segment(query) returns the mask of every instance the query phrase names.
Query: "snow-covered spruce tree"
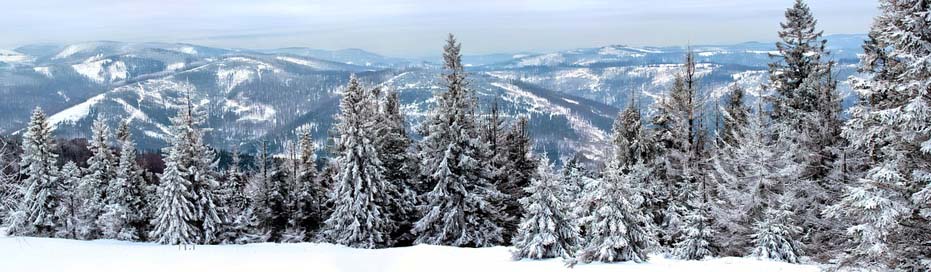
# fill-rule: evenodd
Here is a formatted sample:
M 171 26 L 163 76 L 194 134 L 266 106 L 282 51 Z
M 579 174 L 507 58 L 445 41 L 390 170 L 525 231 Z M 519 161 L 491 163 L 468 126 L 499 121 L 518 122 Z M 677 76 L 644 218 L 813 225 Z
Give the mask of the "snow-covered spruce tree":
M 146 184 L 141 175 L 142 171 L 136 163 L 136 155 L 135 144 L 132 140 L 128 122 L 122 122 L 117 131 L 118 140 L 121 150 L 114 179 L 108 185 L 106 203 L 101 216 L 97 221 L 102 230 L 103 237 L 107 238 L 125 240 L 141 240 L 144 236 L 149 218 L 145 212 L 145 201 L 144 196 Z
M 104 236 L 103 229 L 99 221 L 105 210 L 109 185 L 116 177 L 117 162 L 111 147 L 110 129 L 102 117 L 98 117 L 93 123 L 91 140 L 89 146 L 92 155 L 87 162 L 88 166 L 79 188 L 79 196 L 84 202 L 82 206 L 79 233 L 82 239 L 117 238 L 114 236 Z
M 187 97 L 187 105 L 179 111 L 177 116 L 172 119 L 172 136 L 169 140 L 169 146 L 164 150 L 167 156 L 164 160 L 166 167 L 161 177 L 158 192 L 157 214 L 154 220 L 154 230 L 150 233 L 154 240 L 164 244 L 203 244 L 216 242 L 219 228 L 225 215 L 223 209 L 217 205 L 215 195 L 218 189 L 215 172 L 217 161 L 215 153 L 204 143 L 202 130 L 198 128 L 202 121 L 199 113 Z
M 242 156 L 239 150 L 238 146 L 234 146 L 231 152 L 231 161 L 224 175 L 225 182 L 222 183 L 221 193 L 223 204 L 229 216 L 229 220 L 225 222 L 226 228 L 219 238 L 220 242 L 225 244 L 257 242 L 266 241 L 261 235 L 256 235 L 258 228 L 258 220 L 253 212 L 252 199 L 247 187 L 250 177 L 247 172 L 242 170 Z
M 278 161 L 271 157 L 268 146 L 268 141 L 262 141 L 256 160 L 256 172 L 250 181 L 248 190 L 251 195 L 251 211 L 255 219 L 255 223 L 249 218 L 242 222 L 255 225 L 259 228 L 254 231 L 254 237 L 247 239 L 265 242 L 281 242 L 287 228 L 289 214 L 285 210 L 285 202 L 287 182 L 286 178 L 287 172 L 281 169 Z
M 764 258 L 793 263 L 798 263 L 799 259 L 802 255 L 802 245 L 796 240 L 802 229 L 798 224 L 794 222 L 792 209 L 788 202 L 786 195 L 780 195 L 772 205 L 767 207 L 761 220 L 753 223 L 753 233 L 751 236 L 753 244 L 752 255 L 760 258 Z
M 484 152 L 474 116 L 474 95 L 467 87 L 465 70 L 461 63 L 460 46 L 451 34 L 444 49 L 446 91 L 435 94 L 436 102 L 429 117 L 423 124 L 422 131 L 424 136 L 419 146 L 422 174 L 433 187 L 428 193 L 422 195 L 421 218 L 415 223 L 413 231 L 417 237 L 414 243 L 478 247 L 497 245 L 503 242 L 503 229 L 498 223 L 502 215 L 499 207 L 492 205 L 502 195 L 488 179 L 488 166 L 481 161 Z
M 304 130 L 301 134 L 299 141 L 299 148 L 297 185 L 293 194 L 297 197 L 295 209 L 296 213 L 292 218 L 297 228 L 304 232 L 304 241 L 310 241 L 315 237 L 314 233 L 319 229 L 323 221 L 323 204 L 326 200 L 326 189 L 319 181 L 316 166 L 316 151 L 314 143 L 309 130 Z
M 716 141 L 716 148 L 712 161 L 717 187 L 717 203 L 711 207 L 715 220 L 715 224 L 720 232 L 719 239 L 724 255 L 744 256 L 752 245 L 750 238 L 752 231 L 749 227 L 754 223 L 763 221 L 766 210 L 776 204 L 779 197 L 797 179 L 799 167 L 793 156 L 794 144 L 786 138 L 775 138 L 773 134 L 779 124 L 767 125 L 769 122 L 761 104 L 757 104 L 756 111 L 750 114 L 743 125 L 734 128 L 730 137 L 732 141 Z M 729 116 L 724 122 L 733 122 Z
M 696 65 L 692 51 L 687 54 L 682 72 L 677 75 L 669 93 L 660 99 L 655 105 L 657 112 L 653 120 L 654 131 L 653 140 L 657 147 L 654 176 L 660 180 L 652 192 L 657 204 L 652 213 L 661 230 L 660 235 L 660 246 L 672 248 L 681 238 L 683 221 L 688 209 L 687 199 L 684 188 L 700 179 L 704 172 L 700 167 L 700 157 L 703 147 L 700 141 L 702 137 L 700 111 L 703 104 L 698 91 Z
M 78 226 L 80 222 L 79 212 L 82 208 L 83 203 L 77 194 L 79 184 L 81 183 L 82 171 L 73 161 L 69 161 L 60 169 L 60 183 L 61 187 L 58 191 L 59 204 L 56 208 L 55 214 L 59 221 L 55 237 L 63 238 L 78 239 Z
M 708 198 L 706 184 L 704 179 L 697 184 L 690 184 L 686 187 L 689 203 L 689 208 L 684 220 L 682 238 L 675 246 L 673 253 L 677 258 L 691 260 L 701 260 L 707 257 L 715 256 L 717 249 L 715 242 L 715 233 L 710 212 L 710 204 Z
M 10 216 L 9 233 L 15 235 L 52 237 L 59 223 L 55 215 L 55 209 L 58 204 L 56 191 L 60 188 L 57 165 L 57 154 L 53 153 L 53 141 L 50 127 L 47 119 L 41 108 L 35 108 L 30 121 L 23 136 L 23 151 L 20 163 L 20 175 L 25 177 L 21 184 L 19 201 L 16 209 Z
M 595 181 L 591 188 L 580 201 L 593 204 L 597 207 L 593 209 L 586 216 L 579 218 L 578 222 L 585 230 L 580 247 L 576 255 L 576 261 L 587 262 L 599 261 L 604 262 L 632 261 L 637 262 L 645 262 L 647 258 L 647 251 L 656 244 L 655 227 L 649 218 L 641 208 L 643 201 L 641 193 L 634 189 L 632 185 L 643 181 L 650 173 L 649 169 L 640 164 L 630 167 L 620 165 L 620 161 L 613 159 L 608 162 L 603 178 Z
M 396 226 L 395 230 L 392 234 L 392 245 L 409 245 L 414 241 L 411 232 L 413 223 L 416 219 L 416 199 L 417 195 L 413 185 L 420 183 L 416 180 L 418 175 L 417 162 L 411 149 L 412 141 L 407 134 L 406 123 L 400 108 L 400 98 L 399 93 L 393 90 L 389 90 L 380 98 L 378 118 L 375 129 L 376 135 L 377 152 L 384 167 L 383 177 L 391 188 L 387 191 L 393 195 L 387 197 L 387 212 Z
M 825 219 L 820 212 L 826 204 L 839 196 L 839 189 L 832 185 L 827 179 L 831 172 L 841 144 L 840 129 L 840 103 L 832 73 L 833 62 L 822 60 L 829 54 L 825 49 L 826 40 L 822 39 L 822 32 L 817 30 L 816 21 L 809 8 L 802 0 L 797 0 L 793 6 L 786 11 L 779 35 L 780 39 L 776 44 L 779 54 L 772 55 L 773 61 L 770 65 L 770 80 L 768 88 L 773 89 L 776 94 L 772 97 L 773 105 L 772 120 L 788 130 L 777 131 L 777 137 L 787 138 L 796 143 L 795 159 L 801 164 L 799 182 L 790 187 L 797 198 L 792 205 L 796 210 L 802 225 L 810 233 L 805 236 L 806 243 L 816 252 L 824 251 L 838 242 L 829 239 L 842 238 L 830 233 L 838 231 L 831 222 Z
M 517 232 L 512 243 L 515 248 L 512 255 L 516 259 L 530 258 L 535 259 L 540 259 L 560 257 L 569 258 L 579 241 L 577 227 L 570 213 L 570 203 L 565 201 L 566 188 L 565 184 L 561 183 L 558 175 L 554 173 L 553 167 L 544 154 L 537 163 L 537 171 L 532 180 L 530 185 L 525 189 L 528 195 L 520 200 L 525 211 Z
M 505 216 L 501 222 L 502 227 L 504 228 L 503 237 L 507 242 L 516 232 L 524 211 L 518 200 L 526 197 L 527 192 L 523 189 L 529 186 L 537 168 L 536 160 L 532 154 L 532 140 L 529 134 L 528 119 L 522 116 L 508 130 L 504 135 L 503 144 L 500 157 L 504 160 L 502 166 L 496 170 L 500 173 L 497 188 L 506 195 L 502 202 Z
M 841 200 L 827 209 L 826 213 L 850 223 L 847 233 L 854 239 L 852 249 L 842 257 L 841 267 L 881 270 L 928 271 L 931 255 L 931 208 L 931 175 L 928 170 L 931 166 L 931 112 L 927 95 L 931 80 L 931 64 L 927 60 L 931 54 L 931 23 L 927 20 L 931 5 L 928 1 L 908 0 L 901 1 L 882 0 L 880 4 L 880 15 L 875 19 L 861 59 L 860 70 L 866 78 L 853 80 L 854 89 L 859 93 L 862 102 L 850 109 L 851 117 L 843 129 L 842 135 L 850 142 L 850 146 L 864 152 L 868 157 L 871 168 L 855 183 L 849 187 Z
M 197 227 L 192 222 L 195 215 L 195 209 L 190 190 L 191 182 L 185 178 L 187 170 L 182 165 L 183 156 L 180 143 L 172 142 L 173 146 L 168 149 L 168 155 L 165 159 L 165 168 L 163 173 L 160 177 L 160 183 L 157 191 L 158 199 L 156 215 L 152 223 L 154 227 L 150 235 L 154 241 L 164 244 L 194 244 L 200 242 Z
M 385 168 L 379 157 L 376 145 L 375 132 L 376 114 L 375 109 L 376 103 L 353 75 L 343 91 L 337 127 L 339 133 L 338 144 L 341 149 L 336 161 L 340 169 L 330 198 L 335 207 L 320 232 L 321 239 L 325 241 L 360 248 L 372 248 L 389 246 L 391 242 L 391 234 L 397 226 L 392 221 L 386 199 L 392 196 L 388 191 L 392 189 L 384 177 Z

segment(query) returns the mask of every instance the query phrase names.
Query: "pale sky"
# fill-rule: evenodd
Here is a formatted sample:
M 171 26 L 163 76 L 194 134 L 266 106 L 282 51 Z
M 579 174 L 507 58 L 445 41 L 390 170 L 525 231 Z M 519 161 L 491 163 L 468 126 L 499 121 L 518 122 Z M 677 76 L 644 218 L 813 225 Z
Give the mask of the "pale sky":
M 266 0 L 10 0 L 2 4 L 4 12 L 0 12 L 0 48 L 10 48 L 31 43 L 63 43 L 100 40 L 135 42 L 185 42 L 210 46 L 252 48 L 306 47 L 326 49 L 359 48 L 390 56 L 419 57 L 439 54 L 446 34 L 451 32 L 459 36 L 466 54 L 527 51 L 542 52 L 613 44 L 646 45 L 722 44 L 749 41 L 773 41 L 785 9 L 792 5 L 793 0 L 439 0 L 346 0 L 324 1 Z M 827 34 L 866 33 L 876 12 L 876 0 L 808 0 L 820 26 Z

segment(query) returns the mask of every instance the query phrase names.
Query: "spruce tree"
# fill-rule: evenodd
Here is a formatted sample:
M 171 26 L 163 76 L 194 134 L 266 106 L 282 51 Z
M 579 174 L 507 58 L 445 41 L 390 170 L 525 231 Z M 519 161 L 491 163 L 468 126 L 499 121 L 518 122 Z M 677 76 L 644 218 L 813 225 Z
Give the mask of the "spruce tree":
M 792 263 L 798 263 L 802 252 L 801 245 L 796 239 L 802 228 L 798 226 L 793 219 L 794 215 L 789 204 L 788 204 L 785 196 L 780 196 L 774 205 L 767 207 L 761 220 L 753 223 L 753 233 L 751 236 L 754 246 L 752 250 L 752 255 L 757 257 L 770 259 Z
M 431 190 L 422 196 L 423 202 L 420 208 L 422 216 L 414 225 L 413 231 L 417 237 L 414 243 L 480 247 L 496 245 L 504 242 L 502 228 L 498 223 L 502 215 L 500 209 L 492 204 L 502 195 L 488 178 L 490 169 L 481 160 L 484 151 L 474 116 L 474 94 L 467 87 L 465 70 L 461 63 L 460 45 L 451 34 L 444 49 L 444 60 L 446 91 L 435 94 L 436 102 L 428 119 L 424 122 L 421 130 L 424 134 L 420 146 L 421 170 L 428 183 L 432 186 Z
M 389 90 L 380 98 L 378 120 L 375 127 L 376 135 L 377 152 L 385 169 L 384 176 L 391 195 L 387 197 L 387 211 L 390 215 L 392 221 L 397 225 L 392 237 L 393 245 L 408 245 L 412 243 L 413 238 L 410 233 L 413 222 L 416 218 L 416 195 L 415 184 L 419 183 L 417 179 L 417 162 L 412 152 L 412 142 L 407 133 L 405 120 L 400 108 L 400 97 L 398 92 Z
M 392 188 L 384 179 L 385 168 L 379 157 L 374 137 L 375 133 L 376 114 L 373 110 L 375 103 L 360 84 L 357 79 L 353 76 L 343 91 L 337 128 L 339 135 L 338 142 L 340 153 L 336 160 L 339 170 L 331 197 L 334 207 L 333 211 L 325 222 L 320 234 L 321 240 L 359 248 L 373 248 L 391 245 L 391 234 L 396 228 L 385 199 L 391 197 L 389 192 Z
M 683 71 L 677 75 L 669 93 L 656 103 L 657 112 L 653 119 L 654 132 L 652 137 L 657 149 L 654 165 L 654 176 L 660 180 L 653 190 L 653 196 L 656 200 L 653 215 L 656 221 L 661 226 L 660 244 L 665 247 L 672 247 L 680 241 L 684 230 L 684 218 L 689 212 L 687 188 L 700 180 L 705 172 L 701 165 L 702 161 L 701 156 L 704 151 L 701 141 L 703 137 L 701 111 L 703 103 L 698 88 L 698 77 L 693 53 L 689 51 L 686 55 Z
M 256 236 L 252 238 L 262 242 L 281 242 L 287 228 L 288 215 L 285 209 L 285 196 L 287 181 L 285 176 L 288 171 L 282 171 L 278 162 L 269 154 L 268 141 L 262 141 L 256 161 L 256 172 L 249 184 L 249 190 L 252 195 L 252 212 L 255 219 L 247 218 L 242 223 L 254 224 L 258 227 L 254 232 Z
M 499 148 L 504 153 L 500 156 L 504 161 L 498 170 L 501 174 L 497 188 L 506 195 L 502 202 L 505 219 L 501 221 L 504 228 L 503 238 L 508 242 L 517 231 L 524 210 L 518 201 L 527 195 L 524 189 L 529 186 L 537 168 L 536 161 L 532 154 L 532 140 L 529 135 L 528 118 L 520 117 L 504 135 L 503 146 Z
M 111 148 L 110 130 L 103 118 L 99 117 L 93 122 L 92 137 L 89 148 L 92 153 L 92 158 L 88 159 L 86 173 L 79 188 L 80 197 L 84 201 L 81 213 L 80 235 L 85 239 L 95 239 L 99 238 L 116 239 L 115 235 L 104 236 L 104 226 L 100 220 L 105 211 L 110 184 L 116 177 L 116 159 Z M 111 231 L 106 234 L 113 234 Z
M 840 128 L 840 100 L 836 88 L 836 81 L 832 78 L 833 62 L 824 60 L 829 53 L 825 50 L 826 43 L 810 9 L 802 0 L 797 0 L 785 13 L 785 21 L 780 24 L 779 41 L 775 44 L 779 53 L 771 56 L 775 60 L 769 65 L 770 81 L 767 87 L 776 92 L 771 98 L 773 102 L 772 118 L 774 122 L 779 124 L 783 131 L 776 131 L 776 137 L 786 138 L 796 144 L 795 159 L 801 164 L 799 182 L 791 187 L 796 198 L 792 206 L 796 211 L 804 228 L 810 230 L 814 235 L 806 235 L 805 240 L 814 251 L 823 251 L 839 241 L 826 241 L 832 235 L 823 235 L 834 231 L 834 224 L 823 217 L 820 212 L 827 203 L 838 197 L 839 189 L 828 180 L 841 145 Z
M 103 237 L 125 240 L 139 240 L 143 237 L 148 219 L 145 213 L 145 181 L 141 178 L 142 171 L 136 163 L 136 155 L 135 144 L 132 140 L 127 122 L 122 122 L 117 132 L 117 136 L 121 150 L 114 179 L 108 186 L 106 204 L 103 213 L 98 221 L 103 230 Z
M 81 183 L 82 171 L 73 161 L 67 161 L 60 171 L 60 184 L 61 188 L 58 189 L 58 194 L 59 204 L 55 213 L 59 220 L 59 225 L 55 236 L 61 238 L 66 238 L 75 239 L 79 238 L 78 233 L 78 226 L 80 223 L 80 212 L 83 208 L 83 203 L 77 194 L 79 184 Z
M 187 106 L 178 111 L 178 116 L 172 119 L 172 136 L 169 140 L 169 145 L 165 150 L 167 156 L 164 160 L 166 167 L 160 179 L 158 194 L 157 212 L 152 233 L 154 240 L 164 244 L 203 244 L 217 242 L 217 236 L 225 215 L 222 207 L 218 207 L 215 194 L 219 191 L 215 171 L 217 162 L 215 152 L 204 143 L 202 130 L 198 127 L 202 122 L 199 111 L 192 105 L 188 96 Z
M 529 258 L 534 259 L 541 259 L 559 257 L 569 258 L 578 243 L 578 230 L 570 211 L 570 202 L 566 202 L 565 196 L 566 192 L 566 185 L 560 182 L 559 176 L 555 174 L 546 156 L 540 156 L 537 166 L 537 170 L 530 185 L 524 190 L 529 194 L 520 201 L 525 211 L 517 233 L 512 243 L 516 249 L 512 254 L 515 259 Z
M 297 225 L 305 234 L 304 241 L 310 241 L 314 236 L 314 234 L 322 224 L 323 220 L 323 204 L 326 200 L 326 188 L 320 182 L 317 172 L 315 146 L 309 130 L 304 130 L 301 134 L 299 142 L 300 155 L 298 159 L 299 170 L 295 195 L 299 198 L 296 202 L 296 215 L 293 217 Z
M 880 14 L 874 21 L 861 59 L 860 70 L 865 77 L 853 80 L 853 86 L 860 96 L 862 102 L 850 109 L 851 118 L 844 127 L 842 134 L 852 147 L 868 155 L 870 167 L 863 176 L 847 189 L 842 199 L 827 209 L 826 213 L 849 224 L 846 232 L 853 238 L 850 253 L 842 255 L 841 266 L 845 268 L 861 268 L 881 270 L 921 271 L 931 269 L 928 264 L 931 237 L 931 213 L 928 208 L 931 202 L 931 175 L 928 170 L 931 165 L 929 144 L 931 117 L 926 93 L 931 82 L 931 65 L 927 60 L 931 53 L 931 23 L 926 19 L 931 7 L 927 1 L 910 0 L 902 1 L 882 0 L 880 4 Z
M 16 235 L 52 237 L 59 222 L 55 215 L 55 210 L 58 204 L 56 190 L 60 188 L 57 165 L 57 154 L 53 153 L 53 147 L 52 130 L 44 113 L 40 108 L 35 108 L 30 121 L 23 136 L 22 145 L 23 151 L 20 163 L 20 173 L 24 178 L 20 192 L 21 197 L 18 203 L 17 208 L 10 216 L 11 222 L 8 232 Z
M 650 174 L 648 169 L 641 164 L 631 167 L 621 166 L 619 160 L 610 160 L 604 174 L 604 178 L 595 181 L 591 188 L 580 201 L 596 206 L 590 212 L 578 219 L 578 223 L 584 228 L 584 235 L 575 259 L 586 263 L 595 261 L 606 262 L 632 261 L 637 262 L 647 262 L 647 251 L 656 244 L 655 231 L 652 223 L 642 209 L 643 198 L 641 193 L 631 186 L 641 182 Z
M 800 167 L 794 158 L 795 144 L 785 138 L 773 137 L 780 125 L 769 122 L 761 104 L 757 104 L 755 112 L 750 115 L 742 126 L 736 127 L 731 132 L 731 141 L 717 141 L 712 163 L 715 174 L 719 201 L 711 207 L 715 220 L 715 224 L 722 234 L 718 236 L 725 255 L 733 255 L 742 256 L 748 253 L 744 249 L 752 247 L 750 237 L 752 233 L 751 225 L 764 220 L 765 212 L 776 205 L 779 198 L 788 188 L 798 180 L 798 171 Z M 729 118 L 724 122 L 735 122 Z

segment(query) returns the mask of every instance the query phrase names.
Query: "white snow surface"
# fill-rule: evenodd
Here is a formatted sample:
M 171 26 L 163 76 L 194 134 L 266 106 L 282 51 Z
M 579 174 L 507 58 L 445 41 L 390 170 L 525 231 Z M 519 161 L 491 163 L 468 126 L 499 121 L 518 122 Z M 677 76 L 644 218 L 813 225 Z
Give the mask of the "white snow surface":
M 49 117 L 48 120 L 52 127 L 56 128 L 63 123 L 73 123 L 87 116 L 90 112 L 91 107 L 104 100 L 106 92 L 90 98 L 84 102 L 61 111 Z
M 581 272 L 614 271 L 655 272 L 663 271 L 720 272 L 737 271 L 774 272 L 778 271 L 793 272 L 820 271 L 817 266 L 791 264 L 747 258 L 721 258 L 698 261 L 670 260 L 654 254 L 648 263 L 579 264 L 572 268 L 567 268 L 562 259 L 513 261 L 508 247 L 475 248 L 461 248 L 421 245 L 411 247 L 382 249 L 355 249 L 337 245 L 314 243 L 279 244 L 269 243 L 238 245 L 200 245 L 186 251 L 177 246 L 107 240 L 85 241 L 46 238 L 0 237 L 0 271 L 28 271 L 32 272 L 71 271 L 138 271 L 291 271 L 338 272 L 369 271 L 427 272 L 437 271 L 454 272 L 528 271 L 533 272 L 568 271 Z

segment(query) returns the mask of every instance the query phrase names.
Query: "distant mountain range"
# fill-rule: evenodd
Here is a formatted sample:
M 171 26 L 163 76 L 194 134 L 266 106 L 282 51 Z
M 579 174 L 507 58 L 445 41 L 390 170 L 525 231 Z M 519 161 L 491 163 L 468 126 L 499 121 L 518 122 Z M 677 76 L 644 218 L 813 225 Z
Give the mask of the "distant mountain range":
M 33 108 L 40 105 L 50 116 L 59 137 L 86 137 L 95 118 L 102 115 L 114 128 L 121 119 L 131 118 L 133 132 L 141 148 L 152 149 L 164 146 L 170 118 L 183 103 L 182 98 L 188 93 L 207 114 L 208 141 L 215 146 L 223 149 L 238 146 L 249 151 L 259 140 L 268 139 L 275 143 L 291 139 L 298 128 L 312 128 L 321 147 L 338 107 L 338 89 L 355 73 L 370 85 L 394 88 L 401 93 L 404 109 L 413 127 L 424 117 L 432 102 L 432 93 L 441 90 L 439 58 L 423 60 L 388 57 L 358 49 L 324 50 L 305 48 L 286 48 L 267 50 L 228 49 L 185 44 L 155 43 L 129 43 L 101 41 L 63 45 L 30 45 L 0 52 L 0 124 L 0 134 L 16 134 L 26 123 Z M 688 49 L 681 47 L 636 47 L 613 45 L 546 53 L 525 53 L 464 56 L 472 87 L 477 92 L 483 108 L 496 99 L 509 116 L 530 116 L 531 130 L 539 148 L 552 154 L 570 155 L 578 151 L 596 159 L 602 156 L 612 121 L 619 109 L 635 101 L 649 114 L 649 105 L 668 88 Z M 775 44 L 750 42 L 730 45 L 691 46 L 699 63 L 702 90 L 711 98 L 721 98 L 729 84 L 736 82 L 750 90 L 750 100 L 759 96 Z M 845 79 L 853 74 L 865 35 L 827 35 L 831 56 L 837 63 L 837 78 Z M 841 88 L 848 104 L 856 99 L 845 83 Z M 437 41 L 438 55 L 443 41 Z

